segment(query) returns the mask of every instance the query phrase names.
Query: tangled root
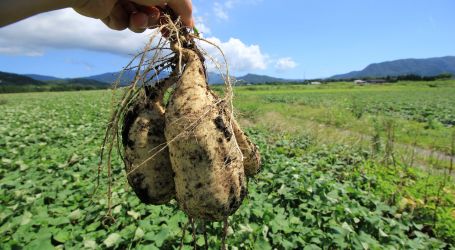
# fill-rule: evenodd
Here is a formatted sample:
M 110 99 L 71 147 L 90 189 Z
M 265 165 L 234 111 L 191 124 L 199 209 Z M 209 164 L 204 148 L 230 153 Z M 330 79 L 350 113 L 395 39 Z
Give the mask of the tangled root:
M 227 62 L 225 70 L 222 74 L 225 80 L 225 89 L 223 97 L 219 97 L 208 88 L 207 73 L 204 63 L 205 58 L 214 59 L 196 45 L 196 41 L 206 42 L 218 49 L 225 60 L 224 54 L 218 46 L 202 38 L 183 27 L 179 19 L 175 20 L 171 15 L 165 15 L 166 23 L 159 26 L 150 38 L 143 51 L 137 54 L 124 69 L 114 85 L 114 90 L 123 89 L 120 97 L 114 92 L 112 99 L 112 113 L 105 134 L 100 154 L 96 191 L 99 186 L 101 173 L 107 166 L 108 191 L 108 209 L 106 218 L 112 218 L 112 188 L 114 181 L 112 174 L 112 159 L 114 147 L 125 164 L 126 176 L 129 184 L 142 202 L 156 205 L 168 203 L 172 198 L 176 198 L 181 208 L 190 218 L 183 231 L 183 236 L 189 224 L 194 227 L 195 220 L 202 220 L 204 224 L 210 221 L 224 221 L 223 249 L 227 232 L 227 218 L 238 209 L 247 193 L 247 176 L 254 176 L 260 169 L 260 157 L 257 148 L 243 133 L 234 118 L 232 101 L 233 95 Z M 124 72 L 130 70 L 135 70 L 135 77 L 128 86 L 120 88 L 120 80 Z M 199 88 L 199 95 L 192 98 L 190 89 Z M 198 169 L 193 171 L 189 169 L 188 162 Z M 190 81 L 195 81 L 194 74 L 200 75 L 193 85 Z M 213 61 L 217 68 L 221 69 L 220 63 Z M 172 93 L 166 106 L 168 92 Z M 165 29 L 167 38 L 160 35 Z M 207 246 L 207 236 L 204 229 L 204 237 Z M 168 77 L 160 79 L 164 72 Z M 191 62 L 200 61 L 193 67 Z M 185 76 L 193 69 L 190 77 Z

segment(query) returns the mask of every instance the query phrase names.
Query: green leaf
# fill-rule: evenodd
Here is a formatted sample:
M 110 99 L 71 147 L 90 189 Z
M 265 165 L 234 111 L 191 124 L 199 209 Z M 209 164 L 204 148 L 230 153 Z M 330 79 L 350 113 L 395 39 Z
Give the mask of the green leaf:
M 321 248 L 319 246 L 313 244 L 305 246 L 303 250 L 320 250 Z
M 380 227 L 379 230 L 379 235 L 382 237 L 387 237 L 390 235 L 387 235 Z
M 272 247 L 269 242 L 266 241 L 262 239 L 259 239 L 255 242 L 254 247 L 255 245 L 254 249 L 269 250 L 273 249 L 272 248 Z
M 121 241 L 121 237 L 120 235 L 116 233 L 113 233 L 109 235 L 103 242 L 106 246 L 107 248 L 112 247 L 119 243 Z
M 48 235 L 48 237 L 39 238 L 32 241 L 24 247 L 24 250 L 53 250 L 55 249 L 53 245 L 51 244 L 50 235 Z
M 138 240 L 143 238 L 144 236 L 144 231 L 139 227 L 138 226 L 135 232 L 134 239 L 134 240 Z
M 67 217 L 58 217 L 56 218 L 52 218 L 49 220 L 49 224 L 55 226 L 63 225 L 64 224 L 69 224 L 70 222 L 69 218 Z
M 134 218 L 136 221 L 141 215 L 141 214 L 131 210 L 126 212 L 128 213 L 127 214 Z
M 53 238 L 57 241 L 61 243 L 65 243 L 66 241 L 70 239 L 70 233 L 67 231 L 63 230 L 59 230 L 59 231 Z
M 70 216 L 68 216 L 71 221 L 76 221 L 80 219 L 83 215 L 82 211 L 79 209 L 77 209 L 75 210 L 68 215 Z
M 205 240 L 201 237 L 199 237 L 196 242 L 197 245 L 201 247 L 205 245 Z
M 97 243 L 93 240 L 85 240 L 84 243 L 84 248 L 92 250 L 93 248 L 93 250 L 98 248 L 98 247 Z
M 96 221 L 92 223 L 86 227 L 85 228 L 86 231 L 88 232 L 92 232 L 96 230 L 101 224 L 99 221 Z
M 354 232 L 354 231 L 350 225 L 345 222 L 342 223 L 342 228 L 343 228 L 350 232 Z
M 26 211 L 25 211 L 23 215 L 21 220 L 20 225 L 25 225 L 29 223 L 30 223 L 31 219 L 33 215 L 30 212 Z
M 161 247 L 163 243 L 167 238 L 169 232 L 168 228 L 163 228 L 156 236 L 155 234 L 154 240 L 155 238 L 155 243 L 157 247 Z
M 147 244 L 149 245 L 144 245 L 138 246 L 138 249 L 141 250 L 161 250 L 154 245 L 156 244 Z

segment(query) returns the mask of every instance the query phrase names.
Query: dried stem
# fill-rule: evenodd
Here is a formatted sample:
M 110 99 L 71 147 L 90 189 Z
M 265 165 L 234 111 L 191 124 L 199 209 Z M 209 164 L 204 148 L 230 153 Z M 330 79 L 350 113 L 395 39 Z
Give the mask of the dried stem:
M 190 217 L 190 221 L 192 229 L 193 246 L 194 249 L 197 249 L 196 233 L 196 230 L 194 218 Z
M 228 217 L 226 217 L 223 222 L 223 231 L 221 247 L 222 250 L 226 250 L 226 239 L 227 237 L 229 224 L 228 223 Z
M 206 226 L 207 227 L 206 223 L 208 223 L 204 220 L 202 224 L 203 228 L 203 233 L 205 245 L 205 249 L 208 250 L 209 248 L 208 239 L 207 230 Z
M 186 231 L 190 223 L 191 219 L 189 219 L 185 224 L 182 229 L 182 236 L 180 242 L 179 250 L 180 248 L 180 250 L 183 249 L 185 234 L 186 236 Z

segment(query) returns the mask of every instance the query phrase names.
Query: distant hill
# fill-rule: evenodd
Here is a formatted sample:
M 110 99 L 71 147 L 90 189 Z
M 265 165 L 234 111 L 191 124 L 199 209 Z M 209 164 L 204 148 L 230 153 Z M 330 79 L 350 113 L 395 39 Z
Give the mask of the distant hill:
M 239 77 L 236 78 L 237 81 L 243 82 L 251 84 L 266 83 L 273 83 L 288 82 L 295 81 L 293 80 L 285 79 L 281 78 L 277 78 L 264 75 L 248 74 L 247 75 Z
M 26 74 L 25 76 L 41 82 L 45 84 L 72 84 L 87 85 L 106 86 L 111 84 L 111 82 L 109 82 L 101 80 L 97 80 L 99 77 L 99 79 L 103 79 L 102 77 L 92 76 L 94 77 L 82 78 L 60 78 L 51 76 L 35 74 Z M 108 74 L 110 73 L 106 73 L 106 75 Z
M 30 92 L 49 91 L 61 91 L 80 90 L 84 90 L 105 89 L 110 87 L 110 84 L 90 79 L 79 78 L 73 79 L 62 79 L 46 81 L 46 82 L 33 79 L 27 76 L 17 74 L 2 72 L 0 72 L 0 93 Z M 44 77 L 44 79 L 51 79 L 48 77 Z
M 108 87 L 112 84 L 104 82 L 102 82 L 97 80 L 84 78 L 71 78 L 69 79 L 62 79 L 47 81 L 48 84 L 70 85 L 76 85 L 95 86 L 103 86 L 107 88 Z
M 89 79 L 90 79 L 111 84 L 115 82 L 116 82 L 120 75 L 120 72 L 112 72 L 108 73 L 103 74 L 86 77 L 84 78 Z M 120 85 L 123 86 L 130 84 L 133 80 L 136 75 L 136 71 L 129 70 L 131 71 L 126 71 L 122 73 L 120 81 Z M 161 72 L 159 76 L 160 79 L 163 79 L 167 77 L 169 73 L 167 72 Z M 149 74 L 149 78 L 150 77 L 154 76 L 151 74 Z
M 120 76 L 120 72 L 108 72 L 110 73 L 106 73 L 87 77 L 84 78 L 94 80 L 111 84 L 115 82 L 118 78 Z M 136 71 L 125 71 L 122 75 L 122 77 L 120 81 L 121 85 L 125 85 L 131 82 L 131 80 L 135 77 Z
M 117 80 L 120 75 L 120 72 L 110 72 L 86 77 L 72 78 L 59 78 L 51 76 L 33 74 L 25 75 L 32 78 L 36 80 L 43 81 L 51 83 L 60 84 L 67 84 L 74 83 L 85 84 L 89 84 L 102 85 L 99 83 L 109 84 L 109 85 L 113 84 Z M 120 82 L 120 86 L 124 86 L 130 83 L 136 75 L 136 71 L 125 71 L 122 75 Z M 167 75 L 166 73 L 165 75 L 161 75 L 161 77 L 166 77 Z
M 22 75 L 14 74 L 13 73 L 16 84 L 28 85 L 49 84 L 54 85 L 67 85 L 82 86 L 86 87 L 91 86 L 98 88 L 106 88 L 112 85 L 117 80 L 120 75 L 120 72 L 112 72 L 80 78 L 64 78 L 64 79 L 51 76 L 35 74 Z M 297 82 L 302 80 L 293 80 L 273 77 L 265 75 L 248 74 L 243 76 L 237 77 L 231 76 L 231 80 L 237 80 L 237 84 L 249 84 L 272 83 Z M 136 71 L 130 71 L 132 70 L 123 72 L 120 81 L 120 86 L 124 86 L 130 84 L 136 75 Z M 222 75 L 214 72 L 208 72 L 208 80 L 209 84 L 223 84 L 224 82 Z M 162 72 L 159 76 L 160 80 L 166 78 L 169 74 L 169 72 Z M 63 88 L 62 86 L 58 88 Z
M 216 73 L 212 72 L 208 72 L 208 80 L 209 84 L 222 84 L 224 83 L 224 79 L 221 74 Z
M 238 77 L 231 76 L 231 79 L 236 81 L 236 84 L 251 84 L 272 83 L 280 83 L 299 82 L 303 82 L 303 80 L 287 79 L 273 77 L 265 75 L 250 74 L 246 74 L 246 75 Z M 209 84 L 223 84 L 224 80 L 221 74 L 210 72 L 208 74 L 208 78 Z
M 38 80 L 33 79 L 27 76 L 11 73 L 4 72 L 0 72 L 0 86 L 15 85 L 43 85 L 47 84 L 43 82 Z
M 335 75 L 329 78 L 336 79 L 349 79 L 356 78 L 377 77 L 396 76 L 412 74 L 422 76 L 434 76 L 445 73 L 449 73 L 455 76 L 455 56 L 447 56 L 443 57 L 422 59 L 404 59 L 379 63 L 370 64 L 364 69 L 360 71 L 354 71 L 344 74 Z
M 30 74 L 24 75 L 34 79 L 40 81 L 48 82 L 58 84 L 62 84 L 75 83 L 75 80 L 80 82 L 79 83 L 87 84 L 90 82 L 85 81 L 81 83 L 81 79 L 95 80 L 94 84 L 105 83 L 111 84 L 116 81 L 120 74 L 120 72 L 111 72 L 107 73 L 85 77 L 71 78 L 59 78 L 51 76 L 35 74 Z M 121 80 L 121 85 L 129 84 L 134 77 L 136 73 L 135 71 L 127 71 L 123 73 Z
M 59 78 L 51 76 L 35 74 L 25 74 L 24 76 L 30 77 L 31 78 L 35 80 L 42 81 L 47 81 L 58 80 L 62 78 Z
M 88 79 L 92 79 L 104 82 L 112 83 L 116 81 L 120 74 L 119 72 L 110 72 L 112 73 L 108 73 L 92 76 L 86 78 Z M 120 81 L 120 85 L 126 85 L 131 83 L 134 78 L 136 74 L 136 71 L 126 71 L 128 72 L 124 72 L 122 76 Z M 208 78 L 209 84 L 220 84 L 224 83 L 224 81 L 221 75 L 216 73 L 210 72 L 208 74 Z M 160 80 L 166 78 L 169 74 L 168 72 L 162 72 L 159 76 Z M 150 77 L 152 76 L 151 74 Z
M 256 84 L 261 83 L 266 83 L 277 82 L 275 83 L 284 82 L 291 82 L 297 80 L 291 80 L 279 78 L 272 77 L 264 75 L 247 74 L 247 75 L 239 77 L 235 77 L 231 76 L 232 78 L 244 83 Z M 88 79 L 92 79 L 97 80 L 103 82 L 112 83 L 118 79 L 119 73 L 112 72 L 88 77 L 85 77 Z M 221 84 L 225 82 L 221 74 L 216 73 L 212 72 L 208 72 L 208 80 L 209 84 Z M 131 82 L 135 76 L 136 72 L 134 71 L 129 71 L 124 73 L 123 74 L 121 80 L 121 85 L 125 85 Z M 166 78 L 168 74 L 167 72 L 160 73 L 160 78 L 162 79 Z

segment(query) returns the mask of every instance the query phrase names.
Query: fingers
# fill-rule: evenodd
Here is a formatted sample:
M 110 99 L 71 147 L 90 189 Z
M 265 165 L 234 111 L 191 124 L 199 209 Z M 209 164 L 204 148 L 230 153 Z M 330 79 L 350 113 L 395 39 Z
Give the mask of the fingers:
M 152 27 L 158 25 L 160 20 L 160 10 L 155 7 L 151 7 L 153 8 L 149 8 L 148 19 L 149 27 Z
M 194 26 L 194 22 L 192 18 L 192 5 L 191 0 L 175 1 L 169 1 L 168 3 L 169 7 L 173 9 L 175 13 L 181 17 L 183 23 L 187 26 L 192 27 Z
M 141 33 L 146 30 L 146 29 L 148 26 L 148 17 L 145 13 L 139 12 L 131 14 L 129 22 L 129 29 L 137 33 Z
M 116 30 L 123 30 L 127 28 L 134 32 L 139 33 L 143 32 L 148 28 L 156 26 L 158 24 L 160 16 L 160 12 L 157 8 L 153 7 L 147 7 L 139 6 L 128 1 L 119 1 L 113 8 L 109 16 L 101 19 L 109 28 Z
M 147 28 L 150 28 L 158 25 L 160 20 L 161 14 L 160 10 L 156 7 L 153 7 L 139 6 L 139 11 L 147 15 L 147 22 L 148 20 Z
M 126 12 L 127 13 L 127 17 L 126 21 L 128 24 L 128 28 L 132 31 L 138 33 L 145 31 L 146 30 L 148 21 L 147 22 L 147 17 L 144 13 L 140 12 L 137 5 L 129 1 L 125 0 L 121 1 L 121 3 L 123 8 Z
M 109 28 L 116 30 L 123 30 L 128 28 L 134 32 L 140 33 L 144 31 L 148 28 L 156 27 L 160 21 L 160 10 L 153 6 L 158 6 L 163 7 L 167 5 L 174 10 L 175 13 L 179 15 L 186 26 L 193 27 L 192 9 L 191 0 L 134 0 L 130 1 L 126 0 L 117 1 L 110 14 L 106 17 L 101 19 Z
M 116 30 L 122 30 L 126 29 L 129 25 L 128 21 L 129 15 L 125 10 L 123 6 L 118 2 L 117 2 L 113 8 L 109 16 L 106 16 L 108 17 L 100 19 L 110 28 Z
M 159 6 L 163 7 L 163 6 L 167 5 L 174 10 L 175 13 L 181 17 L 183 23 L 187 26 L 192 27 L 194 26 L 194 22 L 192 16 L 192 4 L 191 0 L 133 0 L 131 1 L 144 6 Z
M 145 29 L 154 27 L 158 25 L 159 24 L 160 16 L 160 10 L 155 7 L 150 7 L 136 6 L 138 7 L 138 11 L 131 14 L 129 23 L 129 27 L 132 31 L 137 32 L 143 32 Z

